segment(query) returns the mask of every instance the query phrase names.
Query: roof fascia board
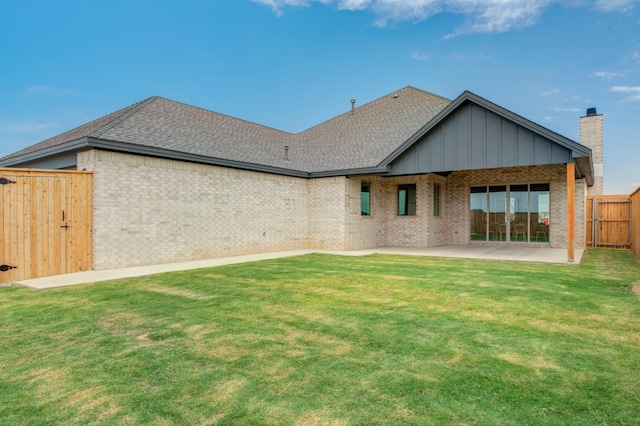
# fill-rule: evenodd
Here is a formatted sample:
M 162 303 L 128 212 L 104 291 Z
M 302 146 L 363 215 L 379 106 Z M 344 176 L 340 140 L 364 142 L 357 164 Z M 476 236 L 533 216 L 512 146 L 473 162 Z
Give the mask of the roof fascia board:
M 185 161 L 211 165 L 227 167 L 294 177 L 309 178 L 309 173 L 301 171 L 257 164 L 217 158 L 147 146 L 137 145 L 114 141 L 99 139 L 89 138 L 89 146 L 94 148 L 127 153 Z
M 159 157 L 174 159 L 179 160 L 248 170 L 295 177 L 307 178 L 330 177 L 353 175 L 372 175 L 370 174 L 383 175 L 389 173 L 389 168 L 380 166 L 368 168 L 346 169 L 340 170 L 313 172 L 306 172 L 292 169 L 288 169 L 263 165 L 209 157 L 152 147 L 137 145 L 133 145 L 120 142 L 89 138 L 89 145 L 94 148 L 115 151 L 121 151 L 129 153 Z
M 593 174 L 594 176 L 593 169 L 591 158 L 583 157 L 579 157 L 574 160 L 574 164 L 576 165 L 576 173 L 579 173 L 586 181 L 588 186 L 593 186 L 594 183 Z M 585 169 L 587 169 L 588 173 L 585 173 Z
M 328 171 L 313 172 L 309 173 L 309 177 L 312 178 L 333 177 L 340 176 L 347 176 L 370 175 L 384 175 L 389 173 L 390 171 L 389 167 L 379 167 L 362 168 L 354 169 L 347 169 Z
M 592 153 L 590 149 L 518 115 L 495 104 L 468 91 L 465 91 L 453 101 L 424 126 L 419 130 L 404 143 L 390 154 L 386 159 L 381 162 L 379 166 L 387 166 L 399 157 L 416 143 L 434 128 L 445 120 L 466 102 L 471 102 L 509 120 L 558 144 L 572 151 L 573 158 L 584 157 L 590 157 Z
M 77 140 L 32 152 L 9 158 L 0 162 L 1 167 L 10 166 L 27 163 L 40 160 L 44 158 L 59 155 L 89 147 L 90 147 L 88 138 L 85 137 Z

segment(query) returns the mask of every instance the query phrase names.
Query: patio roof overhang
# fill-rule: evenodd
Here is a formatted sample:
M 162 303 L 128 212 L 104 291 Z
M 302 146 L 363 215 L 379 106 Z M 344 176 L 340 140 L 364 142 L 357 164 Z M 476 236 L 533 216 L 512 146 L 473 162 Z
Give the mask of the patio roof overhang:
M 378 167 L 382 169 L 387 168 L 389 176 L 432 173 L 445 173 L 459 170 L 463 170 L 560 164 L 575 162 L 575 178 L 584 178 L 589 186 L 593 185 L 593 167 L 591 150 L 588 148 L 467 91 L 461 95 L 385 159 Z

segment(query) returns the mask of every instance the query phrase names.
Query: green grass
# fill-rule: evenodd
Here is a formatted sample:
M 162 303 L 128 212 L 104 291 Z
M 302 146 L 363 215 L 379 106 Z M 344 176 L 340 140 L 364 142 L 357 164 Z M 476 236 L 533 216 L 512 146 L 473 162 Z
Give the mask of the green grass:
M 182 272 L 39 292 L 21 288 L 0 288 L 0 425 L 93 424 L 257 424 L 342 425 L 359 424 L 526 424 L 625 425 L 640 424 L 640 298 L 632 289 L 640 280 L 640 265 L 628 251 L 590 250 L 580 266 L 391 256 L 343 257 L 317 255 Z

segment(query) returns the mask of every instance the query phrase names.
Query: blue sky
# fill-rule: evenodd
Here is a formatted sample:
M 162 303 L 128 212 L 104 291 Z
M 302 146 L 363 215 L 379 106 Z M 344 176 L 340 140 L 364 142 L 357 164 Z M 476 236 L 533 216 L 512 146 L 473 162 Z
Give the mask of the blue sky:
M 605 193 L 630 193 L 640 182 L 640 0 L 521 0 L 252 0 L 172 1 L 158 0 L 66 1 L 0 0 L 0 157 L 156 94 L 157 95 L 294 133 L 349 110 L 351 97 L 360 105 L 408 85 L 454 99 L 466 89 L 572 139 L 578 141 L 578 117 L 594 106 L 605 118 Z

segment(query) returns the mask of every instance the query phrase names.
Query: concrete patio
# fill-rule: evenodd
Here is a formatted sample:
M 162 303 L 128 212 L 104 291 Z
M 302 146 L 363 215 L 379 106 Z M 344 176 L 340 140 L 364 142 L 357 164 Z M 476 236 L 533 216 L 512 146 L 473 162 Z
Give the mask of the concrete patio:
M 95 271 L 89 271 L 18 281 L 9 285 L 17 285 L 39 290 L 68 286 L 91 283 L 177 271 L 205 268 L 226 265 L 297 256 L 314 253 L 319 253 L 344 256 L 362 256 L 374 254 L 385 254 L 475 259 L 509 261 L 536 262 L 560 264 L 567 264 L 567 249 L 547 248 L 473 246 L 449 245 L 429 248 L 408 248 L 388 247 L 362 250 L 340 251 L 314 250 L 300 250 L 229 257 L 174 263 Z M 585 251 L 580 249 L 575 251 L 575 261 L 571 264 L 579 264 Z

